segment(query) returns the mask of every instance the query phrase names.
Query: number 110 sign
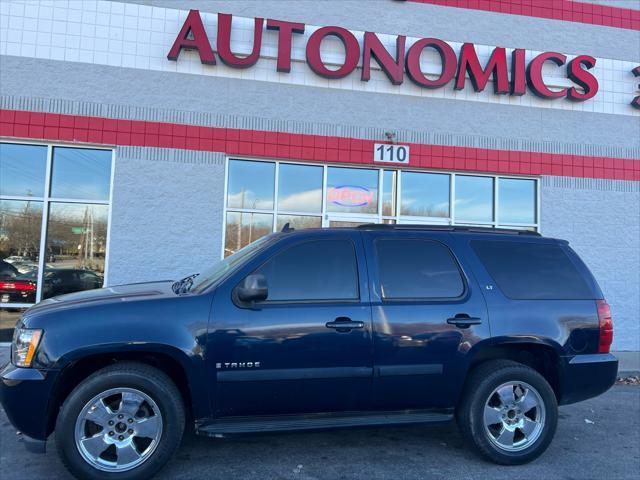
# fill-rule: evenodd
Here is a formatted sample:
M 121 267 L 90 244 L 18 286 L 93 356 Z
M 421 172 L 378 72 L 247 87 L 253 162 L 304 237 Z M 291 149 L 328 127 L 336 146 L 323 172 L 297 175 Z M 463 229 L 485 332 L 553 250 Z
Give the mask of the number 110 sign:
M 410 152 L 409 146 L 405 145 L 389 144 L 374 144 L 374 161 L 379 162 L 401 164 L 409 164 Z

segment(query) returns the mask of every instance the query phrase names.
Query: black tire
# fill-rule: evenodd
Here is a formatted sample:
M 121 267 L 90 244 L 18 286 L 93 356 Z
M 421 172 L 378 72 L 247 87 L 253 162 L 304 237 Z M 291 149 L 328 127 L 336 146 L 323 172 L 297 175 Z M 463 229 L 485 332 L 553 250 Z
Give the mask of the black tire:
M 94 373 L 78 385 L 68 396 L 61 407 L 56 423 L 55 434 L 57 451 L 64 465 L 76 478 L 92 480 L 135 480 L 151 478 L 170 460 L 180 444 L 185 426 L 185 409 L 181 395 L 174 383 L 163 372 L 144 364 L 132 362 L 122 362 L 102 369 Z M 123 387 L 133 388 L 147 394 L 157 405 L 162 415 L 162 433 L 156 448 L 146 461 L 133 469 L 121 472 L 111 472 L 99 470 L 87 462 L 81 455 L 75 442 L 75 426 L 77 418 L 86 404 L 97 395 L 110 389 Z
M 551 442 L 556 431 L 558 414 L 557 400 L 553 390 L 545 378 L 532 368 L 519 363 L 507 360 L 495 360 L 485 362 L 474 369 L 470 374 L 465 386 L 462 398 L 456 412 L 456 417 L 458 425 L 467 442 L 474 446 L 479 453 L 487 459 L 495 463 L 503 465 L 517 465 L 527 463 L 535 459 L 545 451 Z M 545 422 L 541 432 L 536 440 L 530 445 L 524 449 L 516 452 L 507 451 L 494 444 L 490 439 L 484 424 L 484 411 L 485 405 L 493 391 L 504 383 L 512 381 L 525 382 L 537 390 L 544 403 Z

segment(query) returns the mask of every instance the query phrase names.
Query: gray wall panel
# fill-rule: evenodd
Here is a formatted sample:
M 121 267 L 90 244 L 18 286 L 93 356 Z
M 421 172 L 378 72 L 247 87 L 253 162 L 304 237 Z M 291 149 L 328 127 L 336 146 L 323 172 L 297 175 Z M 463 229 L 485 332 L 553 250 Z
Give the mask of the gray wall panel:
M 557 51 L 565 53 L 584 54 L 622 60 L 640 60 L 640 32 L 627 29 L 612 28 L 573 22 L 567 22 L 516 15 L 512 15 L 391 0 L 264 0 L 191 0 L 187 6 L 182 0 L 128 0 L 133 3 L 183 9 L 192 8 L 210 12 L 220 12 L 249 17 L 261 16 L 318 25 L 337 25 L 358 30 L 363 30 L 420 37 L 434 37 L 452 41 L 468 41 L 480 44 Z
M 309 122 L 358 127 L 405 130 L 447 134 L 479 135 L 490 138 L 503 137 L 562 144 L 591 144 L 634 149 L 640 148 L 640 117 L 570 111 L 408 96 L 369 93 L 183 74 L 4 56 L 0 58 L 0 95 L 6 96 L 62 99 L 173 110 L 182 110 L 290 121 L 302 123 Z M 638 158 L 636 153 L 629 156 Z
M 116 151 L 115 173 L 110 232 L 108 285 L 154 280 L 179 278 L 197 272 L 219 260 L 221 251 L 224 177 L 224 157 L 219 154 L 205 154 L 167 149 L 119 147 Z
M 591 269 L 611 306 L 614 323 L 614 339 L 613 350 L 640 351 L 640 183 L 577 179 L 564 177 L 544 177 L 541 189 L 541 228 L 544 235 L 568 240 L 573 248 Z

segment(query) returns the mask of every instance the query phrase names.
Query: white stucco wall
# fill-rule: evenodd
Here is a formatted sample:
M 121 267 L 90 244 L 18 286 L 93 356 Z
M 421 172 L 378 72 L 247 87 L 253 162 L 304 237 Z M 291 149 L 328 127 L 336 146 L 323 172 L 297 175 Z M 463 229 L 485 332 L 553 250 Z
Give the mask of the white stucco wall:
M 635 182 L 583 179 L 563 177 L 544 177 L 541 189 L 541 227 L 543 235 L 566 239 L 587 265 L 595 276 L 611 308 L 614 322 L 614 340 L 611 350 L 622 351 L 640 351 L 640 184 Z
M 155 148 L 121 147 L 116 150 L 116 156 L 107 278 L 108 285 L 155 280 L 176 279 L 200 271 L 220 259 L 222 232 L 222 215 L 224 179 L 224 158 L 222 154 Z

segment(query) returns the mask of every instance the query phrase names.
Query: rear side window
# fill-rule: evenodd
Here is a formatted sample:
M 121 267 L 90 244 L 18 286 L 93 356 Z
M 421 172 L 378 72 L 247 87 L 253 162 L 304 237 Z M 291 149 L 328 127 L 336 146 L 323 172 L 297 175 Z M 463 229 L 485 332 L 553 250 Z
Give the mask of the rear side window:
M 590 299 L 595 298 L 589 287 L 567 255 L 560 246 L 553 244 L 543 244 L 520 242 L 483 241 L 472 241 L 471 245 L 491 276 L 505 295 L 512 299 L 539 299 L 550 300 L 573 299 Z
M 354 245 L 349 239 L 324 239 L 304 242 L 293 246 L 277 254 L 260 267 L 256 272 L 265 275 L 267 280 L 268 292 L 267 301 L 307 301 L 340 300 L 344 301 L 355 300 L 359 299 L 357 266 Z
M 448 248 L 442 244 L 431 240 L 413 239 L 378 239 L 375 243 L 376 254 L 382 294 L 384 299 L 421 299 L 454 298 L 460 297 L 464 291 L 464 285 L 458 265 Z

